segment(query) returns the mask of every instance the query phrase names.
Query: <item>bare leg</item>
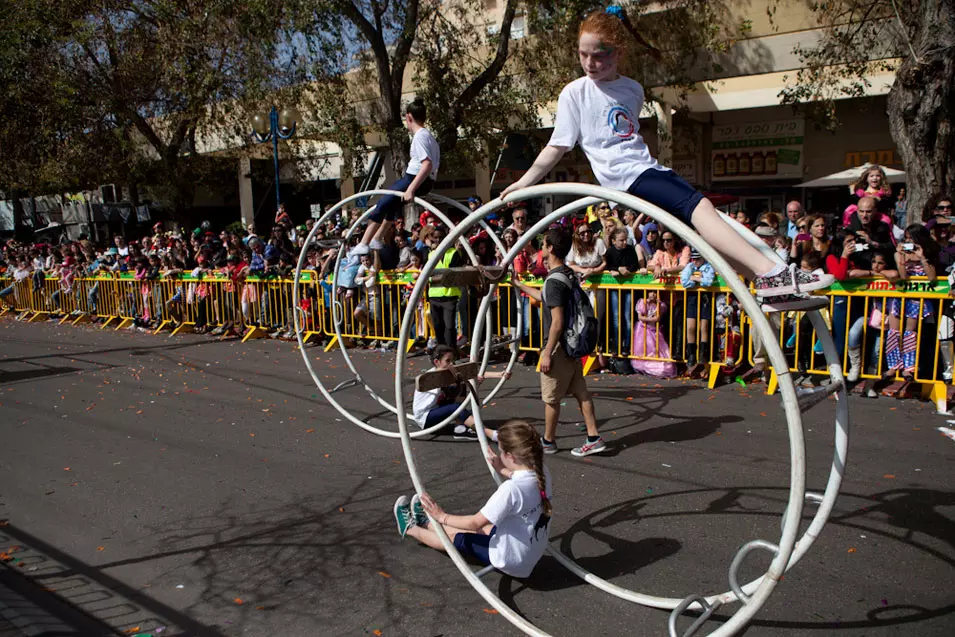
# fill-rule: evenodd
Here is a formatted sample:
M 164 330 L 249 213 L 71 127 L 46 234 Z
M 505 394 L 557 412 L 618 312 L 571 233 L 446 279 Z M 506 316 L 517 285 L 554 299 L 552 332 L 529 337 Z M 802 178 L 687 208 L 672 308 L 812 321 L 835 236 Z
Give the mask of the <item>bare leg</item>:
M 560 413 L 560 406 L 558 402 L 557 404 L 545 404 L 545 429 L 544 438 L 551 442 L 555 442 L 556 431 Z
M 697 332 L 696 331 L 696 318 L 687 318 L 686 323 L 686 340 L 688 345 L 695 345 L 696 341 Z
M 431 548 L 441 551 L 445 550 L 436 532 L 430 527 L 426 528 L 419 526 L 414 526 L 407 530 L 407 535 L 413 537 L 422 543 Z M 441 525 L 453 543 L 456 535 L 460 533 L 470 533 L 475 532 L 461 529 L 447 525 Z M 490 524 L 486 529 L 480 530 L 485 534 L 489 533 Z
M 692 224 L 700 235 L 737 269 L 744 277 L 751 278 L 755 275 L 762 275 L 773 269 L 776 265 L 750 244 L 726 223 L 709 200 L 704 198 L 697 206 L 692 215 Z
M 592 399 L 588 393 L 585 398 L 577 397 L 587 430 L 588 436 L 595 437 L 599 435 L 596 419 L 594 404 Z
M 365 246 L 369 245 L 371 241 L 376 235 L 382 223 L 371 221 L 368 224 L 360 242 L 360 244 Z
M 364 233 L 360 243 L 367 246 L 375 239 L 380 239 L 383 234 L 390 226 L 393 222 L 386 219 L 381 222 L 369 221 L 368 225 Z

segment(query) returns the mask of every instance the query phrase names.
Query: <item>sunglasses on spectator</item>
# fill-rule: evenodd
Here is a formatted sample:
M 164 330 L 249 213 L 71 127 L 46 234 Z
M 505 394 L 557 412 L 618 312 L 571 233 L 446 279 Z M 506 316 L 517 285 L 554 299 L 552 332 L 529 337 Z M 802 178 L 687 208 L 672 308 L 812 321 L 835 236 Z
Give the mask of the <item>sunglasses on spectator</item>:
M 577 231 L 579 235 L 586 234 L 590 234 L 591 232 L 590 230 L 586 228 L 583 228 Z
M 946 205 L 938 205 L 936 206 L 936 210 L 951 210 L 952 208 L 952 204 L 948 204 Z
M 805 225 L 798 225 L 797 228 L 799 230 L 805 230 L 809 227 Z
M 663 242 L 673 242 L 675 238 L 671 237 L 664 237 L 663 240 Z
M 609 206 L 605 205 L 601 205 L 596 209 L 601 210 L 608 210 L 610 209 Z
M 513 217 L 514 221 L 522 220 L 526 219 L 526 216 L 522 215 L 514 215 Z

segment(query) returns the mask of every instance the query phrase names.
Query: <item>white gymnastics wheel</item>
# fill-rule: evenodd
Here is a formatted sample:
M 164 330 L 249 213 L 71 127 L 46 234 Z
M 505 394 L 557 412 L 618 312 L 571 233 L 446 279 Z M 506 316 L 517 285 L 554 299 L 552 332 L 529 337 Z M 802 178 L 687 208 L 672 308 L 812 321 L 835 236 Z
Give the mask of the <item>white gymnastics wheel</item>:
M 771 364 L 777 371 L 790 441 L 790 493 L 778 545 L 756 539 L 742 547 L 730 567 L 729 579 L 732 591 L 712 596 L 691 595 L 683 599 L 657 597 L 634 592 L 606 581 L 591 573 L 552 547 L 547 550 L 565 567 L 589 583 L 620 598 L 650 607 L 672 610 L 668 626 L 671 637 L 679 637 L 676 622 L 686 610 L 702 611 L 700 618 L 683 633 L 684 637 L 694 634 L 720 605 L 741 600 L 744 606 L 710 635 L 720 637 L 733 635 L 745 625 L 766 601 L 785 571 L 792 566 L 807 552 L 829 517 L 840 487 L 845 467 L 849 422 L 844 380 L 833 340 L 818 312 L 809 312 L 810 318 L 822 342 L 832 382 L 831 386 L 798 395 L 775 333 L 753 297 L 727 262 L 688 226 L 656 206 L 625 193 L 590 185 L 565 183 L 540 185 L 524 189 L 502 200 L 494 200 L 472 213 L 448 235 L 436 251 L 438 255 L 479 220 L 508 202 L 543 196 L 568 195 L 588 198 L 567 205 L 547 216 L 525 233 L 505 257 L 505 265 L 537 234 L 561 217 L 599 200 L 611 201 L 644 213 L 666 226 L 684 239 L 715 267 L 752 319 L 754 328 L 766 344 Z M 821 496 L 809 493 L 809 499 L 821 504 L 804 535 L 797 541 L 804 500 L 807 496 L 805 489 L 805 451 L 800 411 L 814 403 L 812 393 L 836 394 L 837 403 L 835 452 L 826 492 Z M 549 635 L 513 611 L 492 592 L 468 566 L 439 525 L 434 525 L 442 543 L 455 564 L 476 591 L 514 625 L 530 636 Z M 772 552 L 774 556 L 766 574 L 741 587 L 737 580 L 738 570 L 747 553 L 758 548 Z M 406 358 L 402 345 L 406 344 L 411 330 L 412 314 L 407 310 L 401 324 L 399 349 L 396 356 L 395 389 L 396 403 L 400 403 L 403 395 Z M 413 454 L 405 414 L 399 409 L 398 420 L 404 454 L 415 489 L 420 493 L 425 491 Z M 433 257 L 425 266 L 412 292 L 408 307 L 414 307 L 436 265 Z M 479 408 L 475 405 L 474 414 L 482 450 L 487 449 Z M 740 232 L 748 241 L 769 256 L 771 252 L 751 232 Z M 481 329 L 484 312 L 479 310 L 477 329 Z M 731 224 L 739 232 L 742 226 Z
M 374 388 L 364 382 L 345 347 L 339 348 L 347 366 L 355 378 L 330 390 L 326 388 L 315 371 L 309 358 L 302 337 L 303 328 L 299 310 L 301 294 L 300 288 L 301 274 L 311 242 L 320 227 L 347 203 L 364 197 L 389 194 L 401 196 L 401 192 L 386 190 L 372 190 L 346 197 L 319 218 L 306 238 L 297 263 L 293 285 L 294 324 L 300 352 L 311 376 L 323 397 L 345 418 L 368 432 L 385 437 L 398 438 L 400 434 L 396 431 L 383 430 L 359 419 L 335 399 L 332 395 L 338 388 L 360 384 L 378 405 L 394 414 L 398 409 L 378 395 Z M 333 272 L 337 272 L 348 241 L 357 229 L 375 210 L 371 207 L 351 224 L 338 251 Z M 411 437 L 417 438 L 432 435 L 453 421 L 468 404 L 466 400 L 447 418 L 431 427 L 414 432 Z M 489 329 L 486 333 L 474 330 L 473 344 L 480 343 L 482 334 L 486 337 L 480 372 L 483 376 L 489 362 L 492 335 Z M 332 324 L 336 336 L 341 343 L 342 337 L 338 317 L 337 278 L 333 278 L 332 291 Z M 450 229 L 454 226 L 453 222 L 440 210 L 430 203 L 416 198 L 415 202 L 433 214 Z M 500 239 L 483 220 L 479 223 L 488 231 L 489 236 L 502 253 L 506 250 Z M 485 405 L 500 391 L 506 379 L 502 377 L 482 400 Z M 463 238 L 458 241 L 473 263 L 479 262 L 467 239 Z M 511 343 L 511 356 L 505 370 L 510 371 L 515 364 L 519 351 L 516 343 Z M 465 213 L 470 213 L 469 209 L 456 201 L 436 195 L 435 198 L 458 208 Z M 517 328 L 520 333 L 522 316 L 518 314 Z

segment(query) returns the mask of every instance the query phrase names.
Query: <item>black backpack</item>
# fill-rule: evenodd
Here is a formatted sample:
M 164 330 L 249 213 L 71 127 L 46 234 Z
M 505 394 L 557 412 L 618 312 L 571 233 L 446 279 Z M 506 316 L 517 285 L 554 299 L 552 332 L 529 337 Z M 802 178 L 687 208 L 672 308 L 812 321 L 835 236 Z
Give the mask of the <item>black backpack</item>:
M 548 273 L 545 279 L 542 295 L 546 292 L 546 283 L 548 279 L 553 278 L 567 285 L 571 290 L 571 296 L 569 304 L 564 308 L 566 312 L 564 328 L 561 340 L 565 351 L 569 357 L 578 359 L 588 355 L 594 351 L 599 339 L 599 325 L 589 299 L 579 284 L 576 277 L 569 277 L 565 274 L 560 272 Z M 545 304 L 550 307 L 554 306 L 544 297 Z

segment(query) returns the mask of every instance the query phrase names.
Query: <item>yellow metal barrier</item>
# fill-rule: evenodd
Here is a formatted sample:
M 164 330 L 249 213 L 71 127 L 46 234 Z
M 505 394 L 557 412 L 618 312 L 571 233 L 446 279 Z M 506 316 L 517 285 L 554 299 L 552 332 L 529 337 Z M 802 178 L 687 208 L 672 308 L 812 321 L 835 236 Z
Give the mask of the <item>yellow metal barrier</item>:
M 397 342 L 399 326 L 416 272 L 380 272 L 373 285 L 339 289 L 337 299 L 331 299 L 331 279 L 319 280 L 313 271 L 302 273 L 300 304 L 294 307 L 291 279 L 275 277 L 236 278 L 212 272 L 198 276 L 176 275 L 147 280 L 128 273 L 110 273 L 64 280 L 39 274 L 14 282 L 9 271 L 0 277 L 0 313 L 16 312 L 31 321 L 56 317 L 74 323 L 94 320 L 114 329 L 135 325 L 149 329 L 243 334 L 244 339 L 290 334 L 294 328 L 294 313 L 298 311 L 306 338 L 328 337 L 330 347 L 337 345 L 335 321 L 346 344 L 352 340 Z M 605 277 L 584 282 L 601 325 L 597 354 L 654 376 L 675 376 L 685 365 L 708 377 L 712 387 L 723 368 L 734 369 L 744 359 L 756 367 L 765 362 L 760 341 L 752 338 L 748 320 L 725 287 L 684 289 L 676 278 L 656 279 L 645 274 L 622 278 Z M 918 278 L 893 283 L 881 278 L 846 281 L 829 289 L 828 323 L 843 354 L 842 367 L 865 381 L 893 380 L 889 392 L 908 391 L 916 384 L 943 409 L 951 390 L 955 310 L 947 281 Z M 517 342 L 521 351 L 539 351 L 544 337 L 539 305 L 504 282 L 490 306 L 490 329 L 498 341 Z M 809 379 L 829 375 L 809 322 L 801 313 L 770 314 L 793 373 Z M 468 337 L 482 296 L 478 290 L 464 288 L 457 312 L 458 334 Z M 414 333 L 421 343 L 434 334 L 426 302 L 416 310 Z M 775 390 L 775 378 L 769 378 L 768 391 Z

